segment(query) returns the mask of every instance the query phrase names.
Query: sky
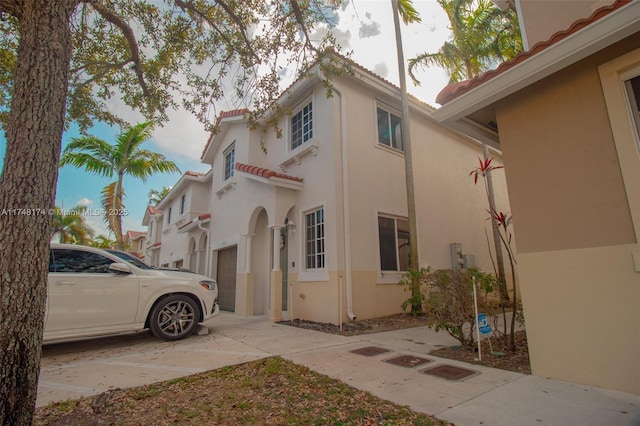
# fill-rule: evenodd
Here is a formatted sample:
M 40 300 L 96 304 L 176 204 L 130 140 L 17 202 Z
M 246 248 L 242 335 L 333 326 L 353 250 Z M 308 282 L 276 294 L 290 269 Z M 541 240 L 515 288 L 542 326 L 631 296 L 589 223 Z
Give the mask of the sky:
M 123 230 L 145 231 L 142 222 L 148 201 L 149 190 L 173 186 L 185 171 L 206 172 L 210 166 L 200 163 L 200 156 L 209 136 L 200 123 L 186 111 L 181 110 L 169 113 L 170 119 L 163 127 L 155 129 L 152 139 L 143 144 L 143 148 L 160 153 L 177 164 L 182 173 L 152 175 L 146 182 L 125 176 L 124 183 L 126 197 L 124 202 L 129 214 L 123 218 Z M 334 32 L 344 51 L 353 51 L 352 58 L 355 62 L 399 86 L 393 21 L 390 0 L 352 0 L 347 8 L 339 12 L 339 22 Z M 423 22 L 403 27 L 402 32 L 405 61 L 423 52 L 436 52 L 450 36 L 447 17 L 435 0 L 414 0 L 414 5 Z M 56 205 L 68 209 L 81 205 L 94 209 L 100 208 L 100 191 L 110 180 L 67 165 L 59 171 Z M 422 84 L 415 87 L 407 77 L 408 92 L 425 102 L 436 107 L 435 98 L 448 81 L 448 75 L 444 70 L 434 67 L 415 73 Z M 120 128 L 98 123 L 89 131 L 93 135 L 110 142 L 114 140 L 120 132 Z M 108 235 L 102 216 L 85 216 L 87 222 L 97 234 Z M 62 137 L 63 148 L 70 142 L 71 138 L 79 136 L 77 128 L 72 126 Z M 3 164 L 6 145 L 4 133 L 0 133 L 0 165 Z M 142 121 L 142 116 L 134 113 L 127 113 L 133 123 Z M 230 109 L 221 104 L 217 110 Z

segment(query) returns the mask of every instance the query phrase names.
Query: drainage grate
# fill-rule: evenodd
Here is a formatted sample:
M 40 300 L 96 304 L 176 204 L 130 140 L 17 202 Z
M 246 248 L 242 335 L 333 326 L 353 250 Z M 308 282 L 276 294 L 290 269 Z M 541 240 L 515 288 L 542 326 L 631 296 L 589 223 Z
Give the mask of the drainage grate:
M 389 352 L 389 350 L 382 348 L 378 347 L 370 346 L 369 347 L 365 347 L 358 349 L 349 351 L 349 352 L 365 356 L 373 356 L 388 352 Z
M 420 373 L 431 375 L 452 381 L 460 381 L 468 378 L 475 375 L 480 374 L 478 371 L 472 370 L 451 365 L 444 364 L 440 365 L 421 370 Z
M 407 355 L 400 356 L 385 360 L 384 362 L 390 363 L 392 364 L 410 368 L 424 364 L 433 361 L 430 359 Z

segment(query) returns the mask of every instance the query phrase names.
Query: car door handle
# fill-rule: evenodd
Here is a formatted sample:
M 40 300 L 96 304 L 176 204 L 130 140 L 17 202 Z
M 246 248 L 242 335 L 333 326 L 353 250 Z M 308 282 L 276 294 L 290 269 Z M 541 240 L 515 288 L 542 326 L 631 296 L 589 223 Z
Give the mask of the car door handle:
M 60 286 L 70 286 L 75 285 L 75 282 L 71 281 L 57 281 L 56 280 L 55 285 Z

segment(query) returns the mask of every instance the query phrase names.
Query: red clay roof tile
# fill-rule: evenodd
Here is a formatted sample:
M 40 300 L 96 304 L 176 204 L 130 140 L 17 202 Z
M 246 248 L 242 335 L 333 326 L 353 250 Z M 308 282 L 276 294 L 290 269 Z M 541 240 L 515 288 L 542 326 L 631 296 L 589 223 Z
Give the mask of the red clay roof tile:
M 289 180 L 299 182 L 303 182 L 303 178 L 296 177 L 281 173 L 276 172 L 269 169 L 263 168 L 258 167 L 236 162 L 235 169 L 239 171 L 255 175 L 260 177 L 269 178 L 275 177 Z
M 510 61 L 502 62 L 496 69 L 488 71 L 469 80 L 450 84 L 443 88 L 436 97 L 436 103 L 443 105 L 475 88 L 510 69 L 516 65 L 534 56 L 542 51 L 584 28 L 614 11 L 631 2 L 633 0 L 616 0 L 612 5 L 602 7 L 594 11 L 590 17 L 578 20 L 571 25 L 568 29 L 554 33 L 547 41 L 540 42 L 536 44 L 527 51 L 520 53 Z

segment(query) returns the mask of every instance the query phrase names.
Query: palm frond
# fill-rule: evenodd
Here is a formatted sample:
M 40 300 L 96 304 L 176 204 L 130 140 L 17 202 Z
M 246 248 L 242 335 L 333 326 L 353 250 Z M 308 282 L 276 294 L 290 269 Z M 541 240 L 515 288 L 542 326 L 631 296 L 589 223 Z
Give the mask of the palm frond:
M 103 188 L 101 192 L 101 201 L 104 211 L 104 220 L 115 236 L 119 244 L 122 239 L 122 217 L 121 213 L 125 207 L 123 201 L 125 194 L 124 189 L 120 186 L 118 181 L 114 181 Z

